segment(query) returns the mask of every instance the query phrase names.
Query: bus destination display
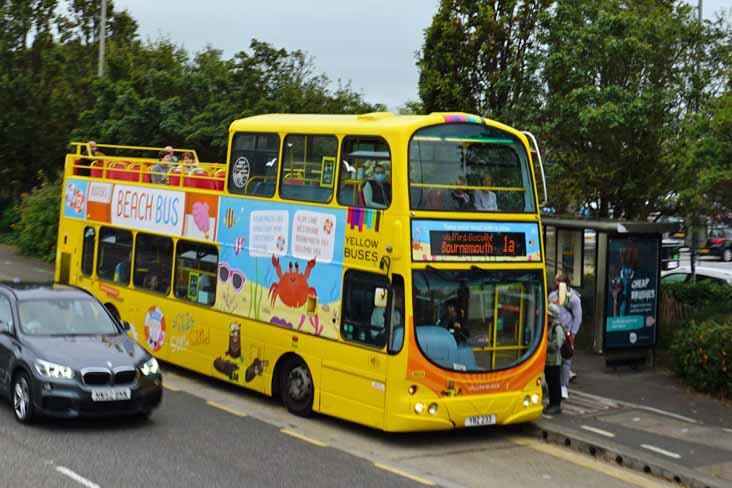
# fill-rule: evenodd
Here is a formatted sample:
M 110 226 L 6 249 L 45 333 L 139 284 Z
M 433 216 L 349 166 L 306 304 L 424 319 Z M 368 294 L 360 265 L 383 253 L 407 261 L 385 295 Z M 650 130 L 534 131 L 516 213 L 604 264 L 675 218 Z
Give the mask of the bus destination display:
M 429 234 L 431 256 L 490 257 L 526 257 L 526 238 L 524 232 L 488 232 L 466 231 L 443 231 L 431 230 Z

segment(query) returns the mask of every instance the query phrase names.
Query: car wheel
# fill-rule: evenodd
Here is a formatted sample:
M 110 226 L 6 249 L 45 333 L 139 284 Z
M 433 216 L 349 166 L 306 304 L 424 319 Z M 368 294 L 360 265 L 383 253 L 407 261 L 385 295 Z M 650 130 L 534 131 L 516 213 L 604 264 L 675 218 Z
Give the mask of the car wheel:
M 314 392 L 312 377 L 308 368 L 302 359 L 296 357 L 289 360 L 283 369 L 280 379 L 280 390 L 283 402 L 289 411 L 296 415 L 306 417 L 311 415 L 312 411 Z
M 731 262 L 732 260 L 732 248 L 728 248 L 724 250 L 722 254 L 722 260 L 725 262 Z
M 13 411 L 16 418 L 20 423 L 28 424 L 32 422 L 34 415 L 33 405 L 31 397 L 32 388 L 30 380 L 25 372 L 21 372 L 16 375 L 12 385 L 12 401 Z

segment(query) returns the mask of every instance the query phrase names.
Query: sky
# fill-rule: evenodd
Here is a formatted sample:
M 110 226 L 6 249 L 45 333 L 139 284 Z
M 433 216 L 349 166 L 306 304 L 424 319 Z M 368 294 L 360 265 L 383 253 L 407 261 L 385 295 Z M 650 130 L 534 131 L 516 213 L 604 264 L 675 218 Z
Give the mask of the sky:
M 194 53 L 208 46 L 222 50 L 225 58 L 231 58 L 235 52 L 247 49 L 252 38 L 289 50 L 303 50 L 313 57 L 317 73 L 324 73 L 333 81 L 351 82 L 352 89 L 363 94 L 367 102 L 385 104 L 392 112 L 409 100 L 418 100 L 418 71 L 415 57 L 423 42 L 424 33 L 437 9 L 440 0 L 272 0 L 266 1 L 234 0 L 114 0 L 116 10 L 127 10 L 138 23 L 143 40 L 166 38 Z M 732 8 L 732 0 L 703 0 L 704 18 L 710 18 L 722 8 Z

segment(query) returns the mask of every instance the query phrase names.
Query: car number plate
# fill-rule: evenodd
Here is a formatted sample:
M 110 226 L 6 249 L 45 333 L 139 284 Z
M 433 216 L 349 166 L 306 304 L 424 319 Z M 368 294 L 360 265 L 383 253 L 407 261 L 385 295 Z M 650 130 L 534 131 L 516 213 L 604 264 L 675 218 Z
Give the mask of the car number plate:
M 709 249 L 705 248 L 699 248 L 698 251 L 699 254 L 709 254 Z
M 480 415 L 476 416 L 472 416 L 466 417 L 465 422 L 465 427 L 488 425 L 493 425 L 496 423 L 496 419 L 495 415 Z
M 103 389 L 93 389 L 91 393 L 92 401 L 102 402 L 107 401 L 112 401 L 131 400 L 131 390 L 128 388 L 105 388 Z

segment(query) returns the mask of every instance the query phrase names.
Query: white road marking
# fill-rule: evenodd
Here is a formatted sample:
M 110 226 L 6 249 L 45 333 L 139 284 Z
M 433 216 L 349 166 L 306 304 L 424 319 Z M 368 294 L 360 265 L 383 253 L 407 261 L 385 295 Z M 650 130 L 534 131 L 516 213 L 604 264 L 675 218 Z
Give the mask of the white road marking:
M 616 406 L 621 405 L 633 408 L 647 411 L 655 413 L 693 424 L 699 424 L 697 420 L 677 414 L 652 407 L 628 402 L 614 400 L 574 390 L 571 392 L 575 395 L 596 400 L 610 405 L 614 403 Z
M 732 433 L 732 429 L 727 428 L 723 428 L 723 432 L 724 431 L 728 433 Z
M 601 435 L 610 438 L 614 438 L 616 434 L 601 429 L 585 425 L 581 425 L 581 429 Z
M 674 459 L 680 459 L 682 456 L 679 454 L 669 451 L 663 449 L 652 445 L 646 444 L 642 444 L 641 447 L 648 450 L 661 454 Z
M 72 479 L 82 485 L 88 488 L 99 488 L 101 486 L 87 479 L 76 473 L 70 469 L 62 466 L 57 466 L 55 470 Z

